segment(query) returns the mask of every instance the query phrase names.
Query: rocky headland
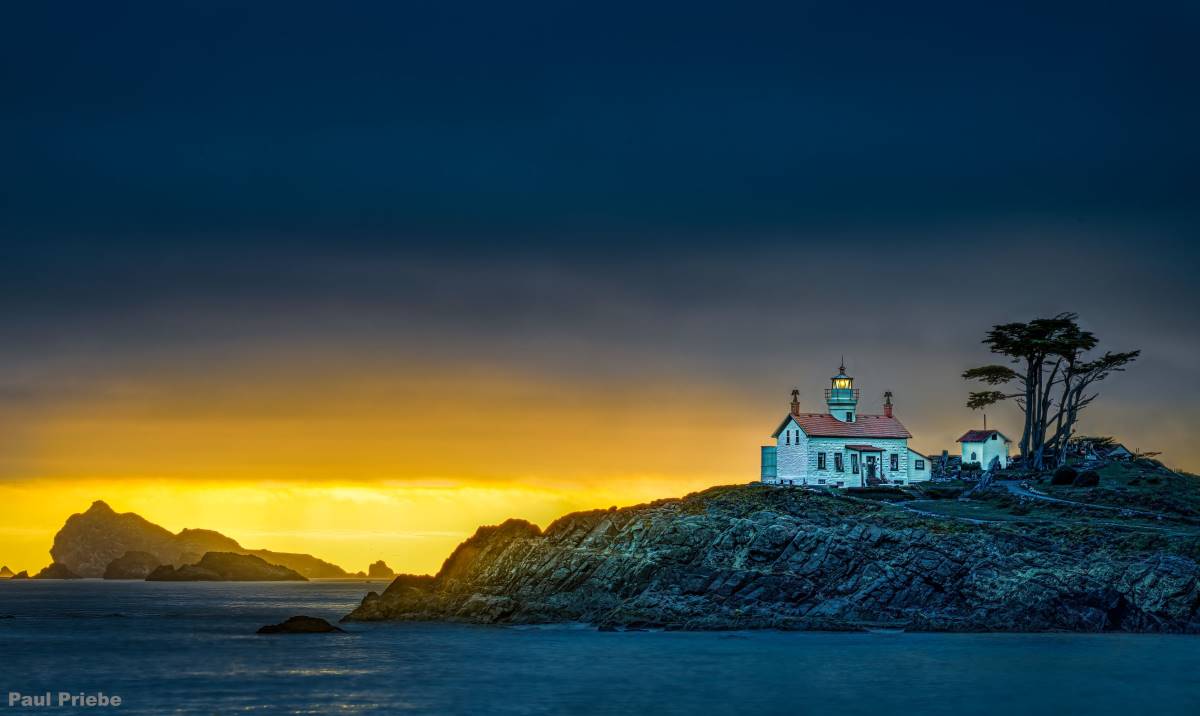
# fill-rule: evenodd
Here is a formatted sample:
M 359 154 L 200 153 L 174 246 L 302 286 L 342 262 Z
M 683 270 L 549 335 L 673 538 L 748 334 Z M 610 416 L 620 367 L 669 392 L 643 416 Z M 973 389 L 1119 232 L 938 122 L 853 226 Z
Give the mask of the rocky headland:
M 684 497 L 628 508 L 574 513 L 557 520 L 544 531 L 521 519 L 481 528 L 451 554 L 435 577 L 400 576 L 381 594 L 371 593 L 345 620 L 429 620 L 500 624 L 587 622 L 604 628 L 655 627 L 674 629 L 857 629 L 874 626 L 936 631 L 1111 631 L 1200 633 L 1200 538 L 1097 524 L 1093 526 L 1017 523 L 979 524 L 925 516 L 890 505 L 834 494 L 753 485 L 715 488 Z
M 284 566 L 308 578 L 333 578 L 349 576 L 342 568 L 309 555 L 261 550 L 245 549 L 235 540 L 215 531 L 202 529 L 184 529 L 176 534 L 133 513 L 117 513 L 102 501 L 95 501 L 86 512 L 72 515 L 55 536 L 51 552 L 53 560 L 81 577 L 103 577 L 110 564 L 132 552 L 148 554 L 161 565 L 181 566 L 197 562 L 208 552 L 225 552 L 257 556 L 271 564 Z
M 286 567 L 268 563 L 258 556 L 223 552 L 208 552 L 197 563 L 178 567 L 163 565 L 156 568 L 145 577 L 146 581 L 307 581 L 304 576 Z
M 0 567 L 0 579 L 7 579 L 11 578 L 15 575 L 8 566 L 4 565 L 5 566 Z

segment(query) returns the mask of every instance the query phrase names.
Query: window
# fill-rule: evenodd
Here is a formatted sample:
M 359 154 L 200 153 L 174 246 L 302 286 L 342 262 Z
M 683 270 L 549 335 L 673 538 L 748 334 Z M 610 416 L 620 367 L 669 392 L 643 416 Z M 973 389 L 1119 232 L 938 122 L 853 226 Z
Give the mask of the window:
M 826 470 L 826 452 L 819 452 L 817 455 L 818 470 Z
M 851 470 L 853 474 L 859 474 L 860 470 L 859 461 L 859 453 L 851 453 Z
M 839 472 L 845 472 L 844 462 L 844 458 L 843 453 L 839 452 L 834 454 L 835 470 Z
M 790 446 L 791 442 L 791 432 L 790 430 L 785 432 L 785 444 Z
M 826 484 L 826 479 L 824 478 L 819 478 L 817 483 L 822 485 Z
M 853 422 L 853 412 L 847 411 L 845 414 L 846 418 L 846 422 Z
M 890 455 L 890 471 L 899 471 L 899 455 L 895 453 Z
M 991 437 L 991 440 L 997 440 L 998 438 L 997 434 L 993 434 Z
M 977 457 L 977 453 L 972 451 L 971 456 L 971 461 L 973 462 L 977 462 L 978 458 Z
M 925 461 L 918 458 L 915 462 L 915 469 L 920 471 L 925 469 Z

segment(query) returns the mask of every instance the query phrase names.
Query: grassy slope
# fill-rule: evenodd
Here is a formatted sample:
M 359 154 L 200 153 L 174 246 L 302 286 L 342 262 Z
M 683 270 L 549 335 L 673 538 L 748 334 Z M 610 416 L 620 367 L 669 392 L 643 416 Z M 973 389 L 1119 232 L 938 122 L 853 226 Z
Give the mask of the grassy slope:
M 1200 477 L 1186 473 L 1171 473 L 1153 468 L 1146 464 L 1130 463 L 1111 463 L 1100 470 L 1100 486 L 1092 488 L 1078 488 L 1067 486 L 1050 486 L 1048 480 L 1037 488 L 1057 498 L 1159 512 L 1166 514 L 1200 518 Z
M 1200 535 L 1200 477 L 1184 473 L 1172 474 L 1149 463 L 1113 463 L 1099 471 L 1101 481 L 1099 487 L 1050 486 L 1048 477 L 1034 482 L 1037 489 L 1053 497 L 1078 502 L 1158 512 L 1165 516 L 1161 519 L 1109 510 L 1095 510 L 1047 502 L 1023 501 L 1000 487 L 969 500 L 955 499 L 961 485 L 947 483 L 916 485 L 909 488 L 919 499 L 905 503 L 907 508 L 945 517 L 972 520 L 1027 529 L 1056 527 L 1071 531 L 1120 530 L 1136 537 L 1135 541 L 1163 539 L 1173 541 L 1183 538 L 1182 545 L 1194 545 Z M 1183 551 L 1191 553 L 1192 547 L 1186 546 Z

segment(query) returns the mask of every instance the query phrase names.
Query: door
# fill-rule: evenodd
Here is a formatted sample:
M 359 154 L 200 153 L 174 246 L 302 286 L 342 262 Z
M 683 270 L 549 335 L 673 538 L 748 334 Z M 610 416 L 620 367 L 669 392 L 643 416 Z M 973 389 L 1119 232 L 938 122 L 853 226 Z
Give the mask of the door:
M 869 482 L 875 480 L 876 476 L 876 466 L 877 456 L 873 455 L 864 456 L 866 468 L 866 478 Z

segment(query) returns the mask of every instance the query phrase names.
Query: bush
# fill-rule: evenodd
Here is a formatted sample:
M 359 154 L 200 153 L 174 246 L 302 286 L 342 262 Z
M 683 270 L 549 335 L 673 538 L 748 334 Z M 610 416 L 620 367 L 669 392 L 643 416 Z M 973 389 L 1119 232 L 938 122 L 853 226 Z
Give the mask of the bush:
M 1010 510 L 1010 514 L 1018 516 L 1022 516 L 1030 514 L 1032 508 L 1027 504 L 1022 503 L 1015 506 Z
M 1074 487 L 1095 487 L 1099 485 L 1100 477 L 1098 473 L 1094 470 L 1086 470 L 1078 475 L 1072 483 Z
M 1068 466 L 1062 466 L 1056 470 L 1051 481 L 1051 485 L 1072 485 L 1078 475 L 1075 469 Z

